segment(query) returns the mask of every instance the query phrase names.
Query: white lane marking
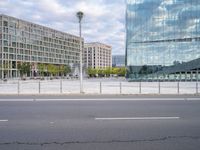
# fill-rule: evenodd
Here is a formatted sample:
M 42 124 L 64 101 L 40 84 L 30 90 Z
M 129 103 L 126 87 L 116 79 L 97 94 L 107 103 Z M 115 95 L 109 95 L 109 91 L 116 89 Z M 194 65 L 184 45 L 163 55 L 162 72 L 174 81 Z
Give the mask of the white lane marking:
M 9 120 L 0 120 L 0 122 L 7 122 Z
M 178 100 L 183 101 L 188 100 L 193 101 L 200 100 L 200 98 L 91 98 L 87 99 L 34 99 L 37 101 L 169 101 Z
M 172 101 L 176 100 L 183 101 L 189 100 L 187 101 L 196 101 L 200 100 L 200 98 L 91 98 L 85 99 L 87 98 L 83 99 L 37 99 L 33 98 L 35 99 L 0 99 L 0 101 Z
M 195 101 L 196 101 L 200 100 L 200 96 L 199 98 L 186 98 L 186 100 Z
M 187 100 L 184 98 L 90 98 L 88 99 L 36 99 L 36 101 L 55 101 L 53 100 L 58 101 L 144 101 L 151 100 L 149 101 L 154 100 L 159 100 L 157 101 L 162 100 Z
M 169 120 L 180 119 L 180 117 L 129 117 L 125 118 L 95 118 L 95 120 Z

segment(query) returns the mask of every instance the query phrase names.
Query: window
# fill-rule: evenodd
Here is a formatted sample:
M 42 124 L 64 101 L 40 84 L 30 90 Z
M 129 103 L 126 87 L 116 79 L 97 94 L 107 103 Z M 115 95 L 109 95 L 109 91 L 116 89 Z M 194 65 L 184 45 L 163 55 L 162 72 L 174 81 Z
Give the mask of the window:
M 8 22 L 7 21 L 3 21 L 3 25 L 7 27 L 8 27 Z

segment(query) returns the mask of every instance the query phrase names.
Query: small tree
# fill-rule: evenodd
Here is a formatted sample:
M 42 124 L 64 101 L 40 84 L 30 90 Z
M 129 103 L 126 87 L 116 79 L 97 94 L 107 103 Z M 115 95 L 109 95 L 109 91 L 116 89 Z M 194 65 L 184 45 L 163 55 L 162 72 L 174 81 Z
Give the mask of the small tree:
M 111 72 L 112 72 L 112 68 L 111 67 L 107 67 L 104 71 L 104 73 L 107 77 L 110 76 Z
M 46 69 L 46 65 L 44 64 L 38 64 L 38 68 L 40 75 L 40 76 L 44 77 L 45 69 Z
M 112 68 L 112 70 L 111 74 L 113 74 L 119 76 L 125 76 L 126 72 L 126 68 L 124 67 L 116 67 Z
M 103 69 L 99 69 L 98 71 L 98 75 L 99 77 L 103 77 L 105 74 L 104 75 L 104 70 Z
M 0 66 L 0 70 L 4 71 L 3 72 L 3 76 L 2 77 L 4 81 L 7 81 L 7 77 L 9 68 L 10 68 L 8 64 L 9 64 L 9 63 L 5 61 L 2 66 L 1 62 L 2 63 L 1 61 Z
M 90 67 L 90 68 L 87 69 L 87 74 L 91 77 L 95 77 L 98 72 L 98 70 Z
M 126 67 L 121 67 L 123 68 L 119 68 L 119 70 L 118 75 L 121 76 L 125 76 L 126 74 Z
M 71 69 L 69 65 L 61 65 L 59 68 L 59 73 L 63 76 L 68 74 L 71 73 Z
M 30 73 L 30 64 L 25 62 L 21 64 L 18 64 L 18 69 L 20 73 L 21 78 L 25 79 L 26 76 L 28 76 L 26 75 Z
M 54 76 L 59 73 L 59 69 L 56 65 L 50 64 L 48 64 L 47 69 L 51 76 L 51 77 Z
M 118 75 L 120 71 L 120 68 L 114 67 L 113 69 L 112 67 L 112 71 L 111 74 Z

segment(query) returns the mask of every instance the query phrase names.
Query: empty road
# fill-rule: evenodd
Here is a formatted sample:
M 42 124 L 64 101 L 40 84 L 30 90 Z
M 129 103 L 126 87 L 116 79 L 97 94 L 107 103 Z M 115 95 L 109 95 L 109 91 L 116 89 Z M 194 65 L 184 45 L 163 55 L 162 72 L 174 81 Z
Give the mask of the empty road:
M 143 98 L 139 97 L 138 100 L 129 100 L 126 98 L 121 97 L 117 101 L 117 96 L 114 96 L 111 101 L 107 101 L 105 96 L 103 101 L 98 97 L 91 98 L 85 97 L 84 100 L 79 100 L 81 97 L 74 97 L 76 100 L 61 101 L 52 99 L 48 101 L 48 95 L 44 101 L 35 99 L 31 102 L 30 98 L 18 97 L 16 101 L 14 101 L 14 97 L 7 97 L 5 96 L 0 98 L 0 149 L 3 150 L 73 150 L 144 150 L 167 150 L 171 149 L 176 150 L 197 150 L 200 146 L 200 102 L 196 96 L 196 100 L 172 98 L 169 100 L 163 99 L 159 97 L 154 100 L 152 96 L 150 101 L 146 100 L 148 97 Z

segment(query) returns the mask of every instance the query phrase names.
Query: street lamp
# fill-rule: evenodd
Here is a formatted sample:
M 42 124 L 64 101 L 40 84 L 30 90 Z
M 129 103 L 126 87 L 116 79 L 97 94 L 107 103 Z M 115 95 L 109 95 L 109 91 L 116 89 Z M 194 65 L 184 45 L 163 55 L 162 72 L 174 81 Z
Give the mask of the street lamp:
M 79 20 L 79 26 L 80 40 L 80 78 L 79 76 L 80 80 L 80 93 L 83 93 L 83 80 L 82 65 L 82 39 L 81 41 L 82 36 L 81 33 L 82 35 L 81 30 L 81 22 L 84 15 L 84 13 L 80 11 L 79 12 L 78 11 L 76 15 Z

